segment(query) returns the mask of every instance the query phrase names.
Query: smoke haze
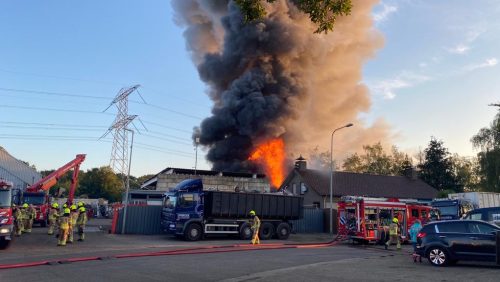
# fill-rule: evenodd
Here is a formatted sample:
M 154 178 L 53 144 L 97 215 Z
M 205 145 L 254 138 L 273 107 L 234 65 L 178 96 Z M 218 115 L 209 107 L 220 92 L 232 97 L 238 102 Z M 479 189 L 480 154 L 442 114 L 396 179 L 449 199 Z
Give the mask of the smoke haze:
M 383 38 L 374 28 L 371 12 L 376 0 L 353 0 L 352 15 L 338 18 L 334 31 L 327 34 L 313 34 L 316 27 L 305 14 L 297 10 L 291 2 L 282 0 L 266 5 L 268 14 L 264 20 L 258 23 L 244 25 L 236 4 L 226 0 L 172 0 L 176 22 L 183 27 L 188 49 L 202 79 L 208 86 L 208 94 L 214 102 L 211 116 L 205 119 L 195 131 L 194 136 L 199 136 L 201 145 L 207 149 L 207 159 L 212 163 L 215 170 L 236 171 L 255 170 L 254 164 L 246 160 L 257 145 L 272 138 L 284 138 L 288 157 L 305 154 L 317 145 L 322 150 L 329 150 L 331 130 L 350 122 L 355 123 L 355 127 L 347 129 L 335 138 L 334 154 L 339 157 L 360 150 L 363 144 L 372 144 L 379 141 L 389 142 L 389 127 L 382 119 L 367 127 L 359 118 L 360 113 L 369 111 L 371 102 L 367 87 L 362 84 L 362 66 L 383 44 Z

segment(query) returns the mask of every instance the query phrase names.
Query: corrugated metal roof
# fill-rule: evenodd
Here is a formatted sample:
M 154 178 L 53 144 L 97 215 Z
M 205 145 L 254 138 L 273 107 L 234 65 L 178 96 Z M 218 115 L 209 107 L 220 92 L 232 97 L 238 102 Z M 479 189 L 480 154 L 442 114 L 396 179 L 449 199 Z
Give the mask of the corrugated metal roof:
M 0 177 L 14 182 L 17 188 L 23 188 L 34 183 L 42 178 L 40 174 L 35 170 L 23 162 L 15 158 L 8 153 L 4 148 L 0 146 Z

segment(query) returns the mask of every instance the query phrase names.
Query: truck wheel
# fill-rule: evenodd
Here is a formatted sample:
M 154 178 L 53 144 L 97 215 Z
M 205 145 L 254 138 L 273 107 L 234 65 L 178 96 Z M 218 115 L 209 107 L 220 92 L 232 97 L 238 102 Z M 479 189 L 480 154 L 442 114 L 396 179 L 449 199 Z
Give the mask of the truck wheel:
M 273 224 L 268 222 L 264 222 L 260 228 L 259 233 L 259 238 L 263 240 L 266 240 L 271 239 L 274 233 L 274 228 Z
M 202 235 L 202 229 L 200 225 L 196 223 L 191 223 L 186 229 L 184 233 L 184 238 L 189 241 L 196 241 L 201 239 Z
M 251 229 L 251 225 L 248 223 L 243 223 L 240 228 L 239 233 L 240 239 L 244 240 L 248 240 L 252 238 L 253 232 Z
M 281 240 L 285 240 L 288 239 L 289 236 L 291 231 L 290 225 L 287 223 L 283 222 L 279 224 L 276 229 L 276 234 L 277 238 Z
M 9 240 L 5 240 L 4 238 L 0 238 L 0 250 L 3 250 L 8 248 L 10 244 L 11 241 Z

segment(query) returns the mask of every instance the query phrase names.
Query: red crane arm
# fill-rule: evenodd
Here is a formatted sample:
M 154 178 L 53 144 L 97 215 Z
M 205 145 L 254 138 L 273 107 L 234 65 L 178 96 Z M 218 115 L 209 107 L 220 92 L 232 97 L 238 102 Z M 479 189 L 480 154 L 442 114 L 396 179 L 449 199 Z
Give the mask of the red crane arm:
M 78 154 L 75 159 L 69 162 L 42 179 L 30 186 L 25 190 L 28 192 L 35 192 L 46 191 L 48 190 L 57 183 L 58 179 L 68 171 L 74 169 L 71 185 L 70 192 L 70 201 L 72 201 L 74 190 L 76 187 L 78 175 L 79 168 L 81 163 L 85 160 L 86 154 Z

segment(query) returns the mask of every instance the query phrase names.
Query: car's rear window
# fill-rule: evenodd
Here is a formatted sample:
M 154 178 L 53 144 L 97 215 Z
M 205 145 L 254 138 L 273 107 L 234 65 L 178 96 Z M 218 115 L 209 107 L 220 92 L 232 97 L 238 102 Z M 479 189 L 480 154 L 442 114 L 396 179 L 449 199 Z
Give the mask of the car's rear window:
M 435 228 L 434 226 L 436 225 L 432 224 L 429 224 L 431 225 L 426 225 L 422 228 L 421 232 L 428 233 L 433 233 L 435 232 Z
M 452 233 L 466 233 L 466 227 L 464 223 L 462 222 L 448 222 L 444 223 L 441 223 L 437 224 L 437 228 L 440 234 L 441 233 L 449 232 Z

